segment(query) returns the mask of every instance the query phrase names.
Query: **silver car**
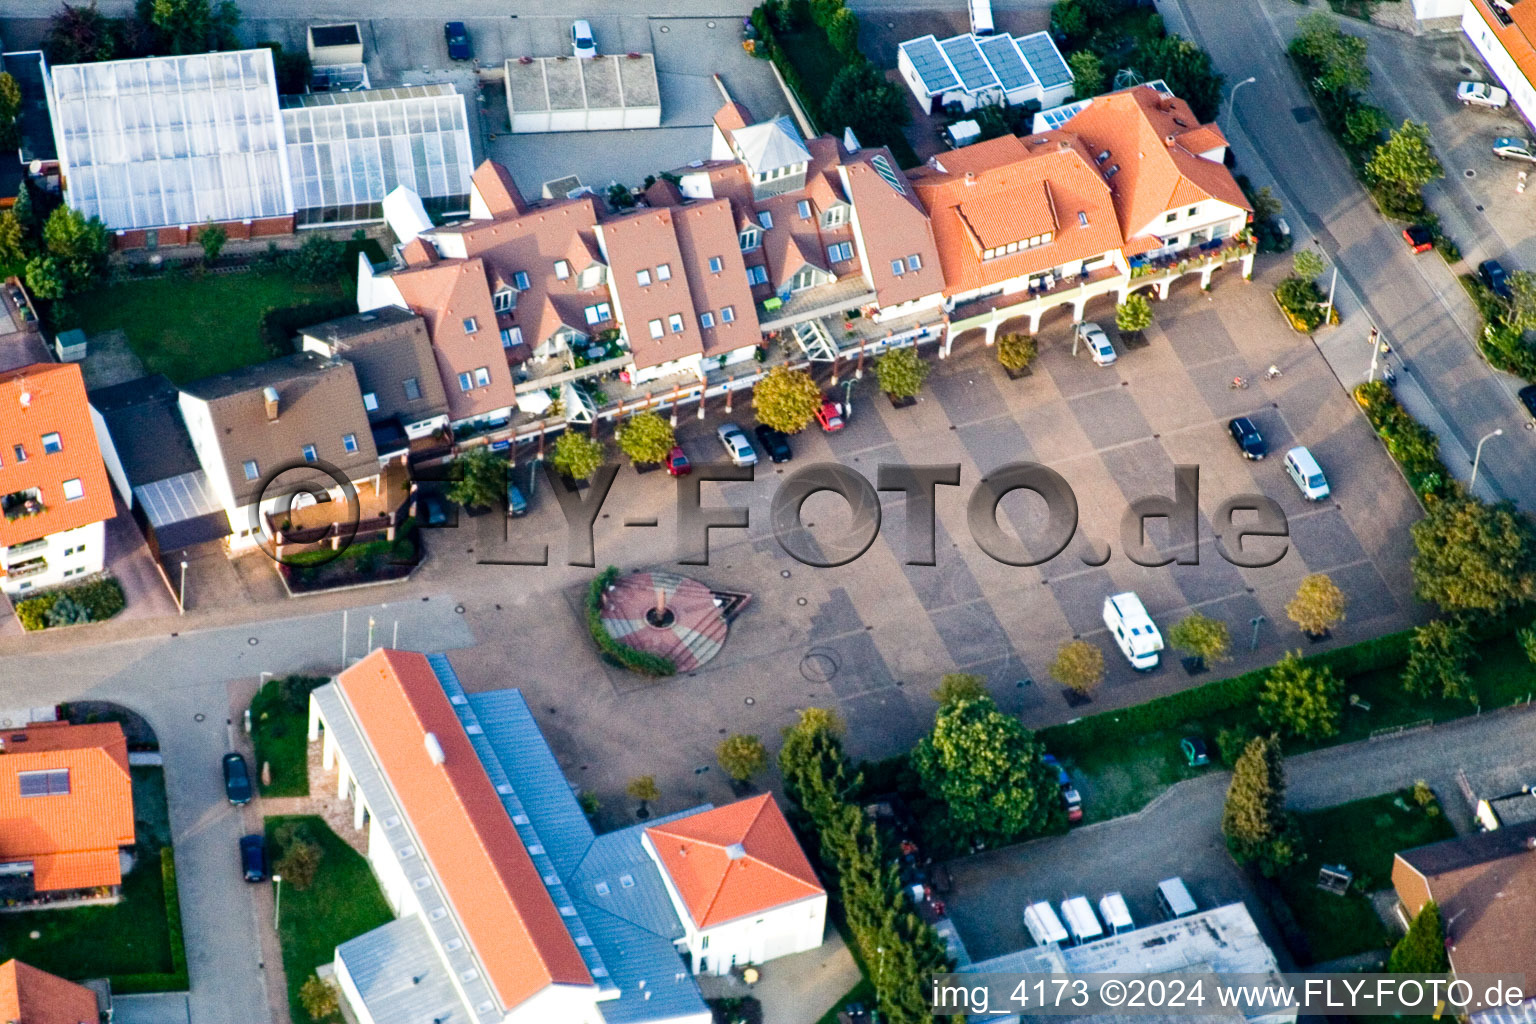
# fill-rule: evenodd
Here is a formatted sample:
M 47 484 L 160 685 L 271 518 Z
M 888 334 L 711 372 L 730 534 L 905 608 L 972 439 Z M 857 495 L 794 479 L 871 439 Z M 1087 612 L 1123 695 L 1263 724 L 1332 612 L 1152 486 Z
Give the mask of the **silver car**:
M 1117 355 L 1106 334 L 1097 323 L 1087 322 L 1078 325 L 1078 337 L 1087 345 L 1094 364 L 1101 366 L 1108 366 L 1116 361 Z
M 1520 138 L 1508 137 L 1501 137 L 1496 139 L 1492 147 L 1493 153 L 1501 159 L 1513 159 L 1536 163 L 1536 152 L 1529 141 Z
M 717 435 L 732 463 L 738 466 L 746 466 L 757 465 L 758 455 L 747 436 L 737 424 L 725 423 L 717 428 Z

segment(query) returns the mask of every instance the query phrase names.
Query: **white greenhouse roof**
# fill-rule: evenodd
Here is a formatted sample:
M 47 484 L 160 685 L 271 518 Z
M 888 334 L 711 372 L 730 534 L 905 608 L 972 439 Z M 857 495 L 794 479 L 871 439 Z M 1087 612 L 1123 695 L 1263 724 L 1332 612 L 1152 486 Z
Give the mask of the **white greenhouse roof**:
M 380 203 L 398 186 L 404 186 L 424 199 L 468 196 L 473 168 L 464 97 L 448 84 L 340 93 L 323 93 L 285 98 L 282 113 L 296 208 L 302 210 Z
M 294 212 L 270 49 L 262 49 L 57 66 L 52 69 L 53 117 L 69 205 L 119 230 L 286 216 Z

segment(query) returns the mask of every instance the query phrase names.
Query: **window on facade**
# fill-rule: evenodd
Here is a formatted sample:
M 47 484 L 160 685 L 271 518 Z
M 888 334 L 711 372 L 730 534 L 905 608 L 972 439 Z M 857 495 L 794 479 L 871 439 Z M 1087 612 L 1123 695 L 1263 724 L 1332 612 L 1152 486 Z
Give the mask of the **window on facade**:
M 712 311 L 705 311 L 700 314 L 700 323 L 703 328 L 712 328 L 714 325 L 714 317 Z
M 83 485 L 80 479 L 76 478 L 63 481 L 63 493 L 66 500 L 75 500 L 83 497 Z
M 714 256 L 709 258 L 708 262 L 709 270 L 713 273 L 718 273 L 722 271 L 723 267 L 722 257 Z
M 343 445 L 346 452 L 350 453 L 354 453 L 358 451 L 358 442 L 355 434 L 348 433 L 343 435 Z
M 562 259 L 554 261 L 554 270 L 557 280 L 564 281 L 570 277 L 570 266 L 568 261 Z
M 50 454 L 62 451 L 62 444 L 60 435 L 55 432 L 42 435 L 42 443 L 44 452 Z
M 812 215 L 811 205 L 809 200 L 802 199 L 797 202 L 797 212 L 800 219 L 810 219 Z
M 250 481 L 258 479 L 260 474 L 258 464 L 256 460 L 245 460 L 243 464 L 244 475 L 246 480 Z
M 306 462 L 315 462 L 318 456 L 316 447 L 312 444 L 307 444 L 302 447 L 302 453 L 303 457 Z
M 773 219 L 770 211 L 759 211 L 757 219 L 759 223 L 764 230 L 770 230 L 773 226 Z
M 489 385 L 490 379 L 488 368 L 484 367 L 474 369 L 474 379 L 476 386 L 484 387 Z
M 853 248 L 851 242 L 840 242 L 828 247 L 827 252 L 829 262 L 834 263 L 850 261 L 853 255 Z
M 475 334 L 478 330 L 478 326 L 476 318 L 472 317 L 467 317 L 462 320 L 462 326 L 465 334 Z
M 366 411 L 372 412 L 378 410 L 378 402 L 376 393 L 372 392 L 362 394 L 363 402 Z
M 529 278 L 527 273 L 522 271 L 514 272 L 514 287 L 521 291 L 529 289 Z
M 724 306 L 720 311 L 720 317 L 723 323 L 729 323 L 734 322 L 735 318 L 733 306 Z
M 68 795 L 70 791 L 70 769 L 65 768 L 17 772 L 20 797 L 39 797 L 53 795 Z
M 607 303 L 600 303 L 586 307 L 584 311 L 587 324 L 594 325 L 611 320 L 611 306 Z
M 659 281 L 669 281 L 671 277 L 670 264 L 661 264 L 656 269 L 656 276 Z
M 473 385 L 473 381 L 470 373 L 466 372 L 461 372 L 458 376 L 458 383 L 462 391 L 466 392 L 472 389 Z
M 1228 224 L 1224 222 L 1214 225 L 1211 229 L 1211 236 L 1212 240 L 1220 240 L 1227 237 L 1228 229 Z
M 493 295 L 493 308 L 495 312 L 500 313 L 510 312 L 516 308 L 516 292 L 508 288 L 500 288 Z
M 649 268 L 643 268 L 636 271 L 637 282 L 641 287 L 649 286 L 652 282 L 651 272 Z
M 847 215 L 847 210 L 846 206 L 840 204 L 825 211 L 822 216 L 822 224 L 826 227 L 836 227 L 845 223 Z
M 1165 218 L 1165 223 L 1172 223 L 1176 221 L 1178 215 L 1176 210 L 1167 214 Z
M 19 463 L 27 461 L 27 454 L 24 446 L 20 445 L 13 446 L 13 451 L 17 462 Z
M 746 274 L 749 285 L 759 285 L 765 283 L 767 280 L 766 268 L 762 265 L 755 265 L 746 267 Z
M 1198 212 L 1198 207 L 1191 207 L 1187 209 L 1186 214 L 1187 216 L 1192 217 L 1196 216 Z
M 664 329 L 663 322 L 659 319 L 651 319 L 648 324 L 650 337 L 654 339 L 661 339 L 664 335 Z
M 816 274 L 813 268 L 806 266 L 795 274 L 791 281 L 790 287 L 791 291 L 801 290 L 809 288 L 816 284 Z
M 891 270 L 894 275 L 899 277 L 903 275 L 905 271 L 905 265 L 903 259 L 896 259 L 891 261 Z
M 422 394 L 420 388 L 419 380 L 414 377 L 403 380 L 403 386 L 406 397 L 409 401 L 415 401 L 420 399 Z
M 672 333 L 681 333 L 683 329 L 683 317 L 679 314 L 675 313 L 668 316 L 668 324 L 669 328 Z
M 739 242 L 741 251 L 745 252 L 754 250 L 758 247 L 760 238 L 758 230 L 754 228 L 750 228 L 739 233 Z
M 504 349 L 509 349 L 522 343 L 522 334 L 520 326 L 513 327 L 504 329 L 500 332 L 502 343 Z
M 1193 246 L 1201 244 L 1207 241 L 1209 234 L 1208 230 L 1203 229 L 1192 232 L 1189 239 L 1189 245 Z
M 909 270 L 913 272 L 919 271 L 922 267 L 920 256 L 916 254 L 912 254 L 905 259 Z

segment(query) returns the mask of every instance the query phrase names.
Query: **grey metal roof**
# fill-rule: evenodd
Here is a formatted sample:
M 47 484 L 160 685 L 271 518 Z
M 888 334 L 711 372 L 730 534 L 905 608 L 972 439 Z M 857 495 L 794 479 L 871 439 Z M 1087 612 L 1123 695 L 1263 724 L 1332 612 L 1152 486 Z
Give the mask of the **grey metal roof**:
M 793 121 L 785 114 L 772 120 L 735 130 L 731 134 L 743 160 L 753 173 L 762 173 L 809 162 L 810 154 Z
M 940 50 L 936 39 L 932 34 L 900 44 L 900 49 L 905 52 L 928 92 L 936 95 L 958 86 L 960 82 Z
M 594 937 L 614 966 L 613 979 L 619 990 L 619 997 L 598 1003 L 598 1008 L 607 1024 L 639 1024 L 646 1021 L 663 1020 L 671 1023 L 686 1020 L 707 1024 L 712 1018 L 696 983 L 670 941 L 601 910 L 585 910 L 584 914 Z
M 157 530 L 201 516 L 225 512 L 223 506 L 213 494 L 203 471 L 199 470 L 166 479 L 133 487 L 134 500 L 142 506 L 150 525 Z
M 183 422 L 178 403 L 179 391 L 164 375 L 150 375 L 88 392 L 88 400 L 104 421 L 130 487 L 136 490 L 141 486 L 194 473 L 200 476 L 201 467 Z
M 600 836 L 592 845 L 574 875 L 573 888 L 579 901 L 618 916 L 647 931 L 670 940 L 683 937 L 684 930 L 655 863 L 642 846 L 641 838 L 646 828 L 712 809 L 712 805 L 706 805 L 676 814 L 657 818 Z
M 974 92 L 998 85 L 996 77 L 984 59 L 973 35 L 967 34 L 944 39 L 939 45 L 967 91 Z
M 417 915 L 392 921 L 336 947 L 336 954 L 355 985 L 374 1024 L 422 1024 L 429 1021 L 468 1021 L 452 979 L 431 941 L 424 922 Z
M 978 38 L 978 46 L 1003 88 L 1010 92 L 1032 86 L 1037 80 L 1022 56 L 1011 36 L 1004 34 Z
M 1015 39 L 1015 43 L 1043 88 L 1049 89 L 1073 81 L 1073 75 L 1048 32 L 1042 31 Z

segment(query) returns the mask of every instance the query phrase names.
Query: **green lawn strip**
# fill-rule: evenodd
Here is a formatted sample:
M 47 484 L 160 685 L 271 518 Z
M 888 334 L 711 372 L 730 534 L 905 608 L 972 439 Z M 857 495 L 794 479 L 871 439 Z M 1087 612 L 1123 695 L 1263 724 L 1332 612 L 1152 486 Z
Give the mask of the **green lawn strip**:
M 866 978 L 861 978 L 857 984 L 834 1003 L 819 1019 L 815 1024 L 838 1024 L 838 1015 L 850 1002 L 858 1002 L 868 1007 L 874 1007 L 876 1003 L 876 993 L 873 983 Z
M 1214 739 L 1221 729 L 1242 725 L 1255 733 L 1262 730 L 1254 698 L 1269 669 L 1260 670 L 1040 731 L 1048 749 L 1072 770 L 1084 795 L 1085 821 L 1100 821 L 1139 810 L 1170 785 L 1204 771 L 1219 770 Z M 1376 730 L 1413 724 L 1428 719 L 1441 723 L 1476 712 L 1471 702 L 1417 697 L 1404 690 L 1400 676 L 1408 632 L 1377 638 L 1306 659 L 1332 667 L 1345 681 L 1346 704 L 1338 736 L 1317 744 L 1287 740 L 1287 756 L 1319 747 L 1366 739 Z M 1479 657 L 1470 668 L 1482 708 L 1492 709 L 1523 701 L 1536 690 L 1536 669 L 1508 632 L 1478 644 Z M 1212 768 L 1187 769 L 1178 745 L 1181 738 L 1193 735 L 1204 738 L 1212 754 Z M 1347 702 L 1350 695 L 1371 706 L 1369 712 Z
M 297 712 L 285 706 L 279 694 L 279 679 L 270 679 L 257 693 L 250 706 L 257 778 L 261 777 L 263 763 L 270 766 L 271 784 L 261 786 L 261 795 L 277 797 L 304 796 L 309 792 L 307 772 L 307 741 L 308 711 Z
M 1284 898 L 1308 940 L 1314 963 L 1385 947 L 1390 937 L 1366 895 L 1389 886 L 1394 853 L 1452 837 L 1455 831 L 1443 813 L 1431 814 L 1414 802 L 1411 790 L 1403 790 L 1299 815 L 1305 855 L 1278 881 Z M 1352 872 L 1356 881 L 1348 895 L 1338 896 L 1315 887 L 1320 866 L 1341 864 Z
M 170 273 L 157 277 L 124 281 L 81 296 L 74 304 L 80 315 L 80 327 L 89 335 L 121 327 L 130 345 L 150 373 L 163 373 L 177 385 L 269 359 L 257 328 L 265 310 L 344 296 L 340 282 L 320 283 L 299 280 L 284 272 L 256 271 L 246 273 L 193 275 Z
M 300 891 L 285 883 L 282 890 L 279 933 L 292 1017 L 296 1024 L 309 1020 L 298 999 L 299 990 L 319 965 L 332 962 L 336 946 L 390 921 L 393 917 L 365 859 L 332 832 L 321 818 L 314 816 L 277 816 L 265 818 L 265 833 L 274 865 L 282 853 L 276 846 L 276 831 L 286 822 L 301 823 L 324 852 L 312 886 Z

